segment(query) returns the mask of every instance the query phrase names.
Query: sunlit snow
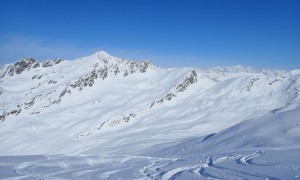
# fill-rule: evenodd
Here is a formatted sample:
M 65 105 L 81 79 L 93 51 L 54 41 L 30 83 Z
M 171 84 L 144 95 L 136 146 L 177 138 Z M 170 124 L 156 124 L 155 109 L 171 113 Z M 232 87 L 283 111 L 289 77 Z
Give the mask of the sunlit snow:
M 72 60 L 48 60 L 43 62 L 32 59 L 23 59 L 13 64 L 9 64 L 0 68 L 0 178 L 25 179 L 75 179 L 177 179 L 272 179 L 276 178 L 289 179 L 300 178 L 300 108 L 299 104 L 300 70 L 286 71 L 265 69 L 261 70 L 243 66 L 219 67 L 208 69 L 186 68 L 159 68 L 147 61 L 132 61 L 114 57 L 101 51 L 90 56 Z

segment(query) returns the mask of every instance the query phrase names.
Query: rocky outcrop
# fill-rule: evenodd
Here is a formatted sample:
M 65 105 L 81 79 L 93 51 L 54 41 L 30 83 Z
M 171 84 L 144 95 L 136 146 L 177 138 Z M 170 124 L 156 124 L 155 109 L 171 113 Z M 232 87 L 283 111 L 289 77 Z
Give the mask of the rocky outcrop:
M 85 75 L 77 80 L 73 83 L 70 84 L 71 87 L 75 89 L 78 88 L 80 90 L 84 89 L 83 88 L 83 87 L 92 86 L 93 86 L 93 85 L 95 81 L 99 76 L 103 78 L 101 79 L 105 79 L 107 77 L 107 73 L 105 69 L 104 69 L 100 71 L 95 71 L 95 70 L 90 73 L 86 75 Z
M 42 61 L 40 62 L 32 58 L 21 59 L 15 63 L 1 67 L 0 72 L 1 77 L 18 75 L 28 71 L 34 72 L 29 79 L 35 81 L 32 83 L 33 87 L 29 87 L 24 93 L 26 97 L 30 97 L 31 94 L 39 93 L 38 89 L 46 89 L 43 93 L 37 96 L 35 95 L 25 101 L 19 103 L 15 106 L 0 113 L 0 121 L 4 121 L 8 116 L 17 115 L 22 111 L 32 111 L 35 106 L 36 102 L 42 101 L 41 107 L 45 108 L 54 105 L 59 105 L 66 94 L 71 94 L 72 89 L 82 90 L 86 87 L 92 87 L 97 80 L 104 80 L 110 77 L 116 76 L 125 77 L 138 73 L 145 73 L 148 69 L 152 67 L 151 63 L 147 61 L 138 61 L 126 60 L 109 56 L 101 56 L 92 67 L 86 67 L 94 69 L 92 71 L 76 79 L 70 80 L 64 84 L 63 90 L 59 87 L 58 78 L 56 80 L 57 74 L 50 75 L 47 73 L 59 73 L 65 71 L 62 69 L 56 69 L 54 66 L 64 61 L 60 59 Z M 120 121 L 127 122 L 132 118 L 135 117 L 135 113 L 121 118 Z M 47 68 L 47 70 L 42 70 L 43 68 Z M 33 114 L 38 114 L 34 112 L 30 112 Z M 2 92 L 0 87 L 0 89 L 0 95 Z M 49 89 L 47 85 L 50 85 Z M 57 88 L 54 91 L 53 88 Z M 43 86 L 43 88 L 39 87 Z
M 15 63 L 14 66 L 15 72 L 16 74 L 20 74 L 24 71 L 26 70 L 30 70 L 30 69 L 32 65 L 35 61 L 33 58 L 27 58 L 29 59 L 24 59 Z
M 132 74 L 137 73 L 145 73 L 149 67 L 150 63 L 147 61 L 133 61 L 125 60 L 117 61 L 113 63 L 106 59 L 103 59 L 104 65 L 104 67 L 99 67 L 98 63 L 94 65 L 94 69 L 92 72 L 81 77 L 79 79 L 69 85 L 72 87 L 72 88 L 82 90 L 84 87 L 93 86 L 96 80 L 96 79 L 100 79 L 104 80 L 105 79 L 109 76 L 114 76 L 123 73 L 124 78 L 125 77 Z
M 244 90 L 249 92 L 251 88 L 252 88 L 256 81 L 257 83 L 257 81 L 261 79 L 258 77 L 254 77 L 256 78 L 252 78 L 245 87 L 240 88 L 240 90 L 238 91 L 242 92 Z
M 109 123 L 109 127 L 110 125 L 112 127 L 117 125 L 123 122 L 128 122 L 132 119 L 136 117 L 138 115 L 135 113 L 130 113 L 129 115 L 125 116 L 124 115 L 121 119 L 115 120 Z M 103 126 L 102 124 L 101 128 Z
M 21 113 L 22 110 L 20 105 L 18 105 L 16 109 L 10 110 L 9 112 L 5 112 L 5 110 L 0 116 L 0 121 L 5 121 L 6 118 L 11 115 L 15 115 L 16 116 Z
M 7 75 L 12 76 L 16 74 L 20 74 L 24 71 L 26 70 L 30 70 L 31 66 L 36 62 L 35 59 L 31 58 L 25 58 L 27 59 L 22 59 L 13 64 L 8 66 L 5 72 L 5 73 L 2 74 L 1 78 Z
M 30 107 L 32 107 L 34 105 L 35 101 L 36 98 L 34 98 L 29 101 L 24 103 L 25 107 L 25 109 L 30 109 Z
M 185 78 L 183 82 L 176 87 L 176 91 L 177 93 L 180 92 L 184 92 L 187 88 L 188 86 L 197 82 L 197 74 L 195 70 L 193 70 L 188 77 Z
M 45 107 L 50 107 L 52 105 L 56 104 L 60 104 L 62 100 L 62 99 L 67 93 L 71 94 L 71 90 L 66 87 L 59 95 L 57 99 L 56 100 L 50 101 L 50 104 L 46 106 L 42 106 Z M 52 93 L 51 91 L 50 94 Z
M 43 67 L 50 67 L 55 65 L 58 64 L 64 60 L 61 59 L 57 59 L 53 60 L 47 60 L 42 62 L 41 65 Z
M 32 68 L 37 68 L 41 66 L 44 67 L 49 67 L 58 64 L 64 60 L 58 59 L 52 60 L 48 60 L 41 62 L 36 61 L 34 58 L 25 58 L 23 59 L 22 59 L 13 64 L 8 66 L 5 71 L 1 76 L 0 78 L 2 78 L 6 76 L 6 75 L 10 76 L 14 76 L 16 74 L 20 74 L 24 72 L 24 71 L 28 71 Z
M 165 101 L 170 101 L 175 97 L 177 97 L 176 93 L 177 94 L 183 92 L 192 84 L 195 84 L 197 81 L 197 73 L 194 69 L 183 81 L 183 82 L 177 85 L 173 91 L 174 92 L 169 93 L 162 98 L 153 102 L 150 104 L 150 108 L 157 104 L 161 104 Z
M 124 73 L 123 76 L 125 77 L 136 72 L 145 73 L 148 68 L 150 64 L 148 61 L 127 61 L 127 63 L 126 63 L 128 68 L 126 68 Z

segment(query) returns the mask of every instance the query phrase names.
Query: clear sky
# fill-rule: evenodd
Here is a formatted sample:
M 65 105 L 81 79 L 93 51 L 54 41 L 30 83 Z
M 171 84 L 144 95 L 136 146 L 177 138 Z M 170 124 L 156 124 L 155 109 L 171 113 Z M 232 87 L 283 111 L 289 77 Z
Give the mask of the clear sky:
M 217 66 L 246 65 L 261 68 L 295 69 L 300 67 L 300 0 L 93 0 L 0 0 L 0 64 L 11 63 L 22 57 L 34 57 L 38 59 L 56 58 L 71 59 L 88 55 L 99 50 L 103 50 L 114 56 L 133 59 L 148 59 L 156 65 L 166 67 L 192 66 L 202 68 Z

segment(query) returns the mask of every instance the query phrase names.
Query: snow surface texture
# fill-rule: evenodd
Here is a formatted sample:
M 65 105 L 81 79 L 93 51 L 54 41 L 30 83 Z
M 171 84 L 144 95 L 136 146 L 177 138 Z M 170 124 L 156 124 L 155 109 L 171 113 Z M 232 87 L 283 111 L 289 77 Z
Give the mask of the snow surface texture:
M 53 178 L 72 179 L 76 178 L 81 179 L 176 179 L 272 179 L 276 178 L 291 179 L 300 178 L 300 108 L 299 104 L 300 70 L 287 71 L 271 70 L 259 70 L 242 66 L 213 68 L 206 70 L 191 68 L 173 68 L 167 69 L 159 68 L 147 61 L 133 61 L 113 57 L 102 51 L 90 56 L 69 61 L 57 59 L 40 62 L 30 58 L 0 67 L 0 177 L 21 179 L 26 178 L 49 179 Z

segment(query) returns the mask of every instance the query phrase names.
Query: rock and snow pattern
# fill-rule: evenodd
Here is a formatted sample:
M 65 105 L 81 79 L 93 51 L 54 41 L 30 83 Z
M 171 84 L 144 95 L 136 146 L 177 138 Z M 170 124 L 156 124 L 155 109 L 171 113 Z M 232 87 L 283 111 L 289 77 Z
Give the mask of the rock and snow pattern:
M 21 59 L 15 63 L 0 67 L 0 178 L 10 179 L 184 179 L 300 179 L 300 70 L 287 71 L 266 69 L 260 70 L 244 66 L 218 67 L 209 69 L 187 68 L 160 68 L 147 61 L 136 61 L 118 58 L 101 51 L 86 57 L 70 60 L 61 59 L 38 61 L 32 58 Z

